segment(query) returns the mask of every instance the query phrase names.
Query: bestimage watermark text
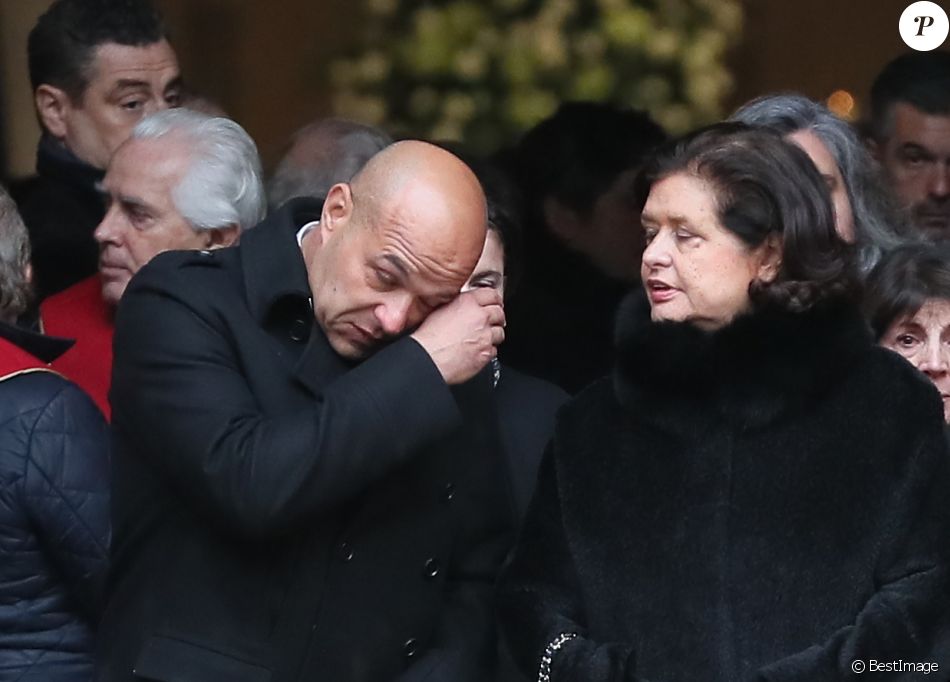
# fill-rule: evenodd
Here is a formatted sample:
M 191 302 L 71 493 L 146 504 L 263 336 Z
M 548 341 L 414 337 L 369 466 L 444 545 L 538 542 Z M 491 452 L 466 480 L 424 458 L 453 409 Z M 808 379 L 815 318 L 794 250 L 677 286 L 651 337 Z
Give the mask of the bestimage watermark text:
M 927 674 L 938 672 L 939 668 L 939 664 L 935 662 L 919 662 L 905 661 L 901 659 L 888 661 L 882 661 L 875 659 L 861 660 L 863 659 L 857 659 L 852 662 L 851 666 L 853 673 L 860 674 L 866 672 L 872 673 L 877 672 L 898 672 Z

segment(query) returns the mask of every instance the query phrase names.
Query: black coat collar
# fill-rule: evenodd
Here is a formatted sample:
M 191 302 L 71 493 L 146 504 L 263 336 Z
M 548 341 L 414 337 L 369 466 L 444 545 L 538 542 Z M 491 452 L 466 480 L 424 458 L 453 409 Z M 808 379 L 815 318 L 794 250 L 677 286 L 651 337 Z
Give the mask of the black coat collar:
M 300 248 L 296 240 L 296 232 L 304 225 L 321 217 L 322 200 L 302 198 L 289 201 L 257 226 L 242 235 L 240 251 L 249 308 L 259 323 L 266 324 L 275 310 L 287 304 L 284 299 L 289 297 L 307 301 L 311 296 L 307 271 Z
M 621 403 L 672 428 L 682 427 L 684 415 L 697 420 L 728 420 L 741 429 L 762 427 L 788 413 L 807 409 L 852 367 L 856 359 L 874 346 L 870 334 L 857 309 L 846 304 L 831 304 L 799 315 L 776 309 L 761 310 L 742 316 L 716 332 L 705 332 L 688 323 L 650 322 L 649 304 L 641 290 L 627 297 L 619 310 L 616 339 L 618 359 L 614 375 L 615 390 Z
M 297 231 L 308 223 L 320 219 L 323 200 L 300 198 L 289 201 L 260 224 L 244 234 L 239 247 L 248 305 L 252 314 L 261 326 L 279 337 L 285 337 L 290 332 L 307 343 L 294 362 L 294 375 L 313 395 L 318 395 L 324 386 L 347 371 L 352 365 L 334 352 L 321 328 L 315 321 L 307 268 L 296 237 Z
M 70 339 L 45 335 L 17 326 L 0 322 L 0 337 L 32 355 L 48 365 L 72 347 L 76 341 Z
M 98 186 L 105 174 L 103 170 L 94 167 L 83 161 L 77 157 L 63 145 L 51 136 L 44 134 L 41 138 L 37 148 L 37 158 L 36 165 L 38 174 L 42 177 L 52 179 L 58 182 L 73 186 L 98 197 L 99 193 Z

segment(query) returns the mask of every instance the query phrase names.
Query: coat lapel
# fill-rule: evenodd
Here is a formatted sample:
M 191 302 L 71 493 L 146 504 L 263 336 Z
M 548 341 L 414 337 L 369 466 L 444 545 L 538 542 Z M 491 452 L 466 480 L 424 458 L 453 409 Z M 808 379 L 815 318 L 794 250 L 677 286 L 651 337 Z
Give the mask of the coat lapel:
M 347 372 L 351 368 L 332 348 L 322 330 L 314 319 L 306 347 L 294 366 L 293 372 L 295 380 L 313 395 L 317 397 L 327 385 Z

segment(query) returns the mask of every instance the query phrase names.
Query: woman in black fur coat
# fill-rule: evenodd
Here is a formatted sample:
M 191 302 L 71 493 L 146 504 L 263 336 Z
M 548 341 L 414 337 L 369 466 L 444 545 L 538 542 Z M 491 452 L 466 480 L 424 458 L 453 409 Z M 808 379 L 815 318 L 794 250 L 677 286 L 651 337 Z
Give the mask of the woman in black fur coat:
M 852 673 L 875 672 L 874 680 L 903 679 L 950 667 L 936 652 L 947 649 L 950 460 L 942 430 L 942 410 L 936 391 L 900 358 L 874 344 L 857 310 L 849 250 L 835 234 L 833 209 L 821 177 L 803 152 L 768 132 L 720 123 L 664 149 L 642 174 L 640 196 L 647 241 L 641 272 L 647 296 L 633 295 L 621 308 L 618 324 L 618 359 L 614 376 L 590 387 L 562 411 L 516 551 L 500 585 L 501 616 L 511 649 L 528 679 L 580 682 L 713 682 L 860 679 Z

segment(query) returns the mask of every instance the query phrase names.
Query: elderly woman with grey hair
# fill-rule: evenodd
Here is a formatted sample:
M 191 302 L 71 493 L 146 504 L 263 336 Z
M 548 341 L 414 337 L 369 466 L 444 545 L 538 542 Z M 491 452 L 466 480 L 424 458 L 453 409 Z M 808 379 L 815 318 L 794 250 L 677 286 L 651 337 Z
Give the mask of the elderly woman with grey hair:
M 48 364 L 63 347 L 63 342 L 19 329 L 12 322 L 25 310 L 30 298 L 29 241 L 25 227 L 9 195 L 0 187 L 0 549 L 0 678 L 29 682 L 81 681 L 91 679 L 94 630 L 98 619 L 100 593 L 106 573 L 109 537 L 109 463 L 107 426 L 90 399 L 77 387 L 49 369 Z
M 884 252 L 901 245 L 904 221 L 889 192 L 879 176 L 879 169 L 852 127 L 821 104 L 797 94 L 780 94 L 760 97 L 745 104 L 732 115 L 731 120 L 768 128 L 782 135 L 805 151 L 819 170 L 829 187 L 836 215 L 836 228 L 843 240 L 856 244 L 859 255 L 859 270 L 865 274 L 874 266 Z
M 875 337 L 879 343 L 903 356 L 931 381 L 939 393 L 943 408 L 945 421 L 950 422 L 950 243 L 921 243 L 906 246 L 887 253 L 869 275 L 863 303 L 866 315 Z

